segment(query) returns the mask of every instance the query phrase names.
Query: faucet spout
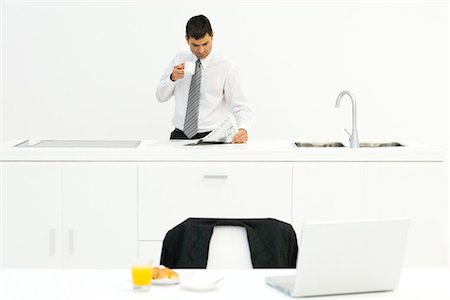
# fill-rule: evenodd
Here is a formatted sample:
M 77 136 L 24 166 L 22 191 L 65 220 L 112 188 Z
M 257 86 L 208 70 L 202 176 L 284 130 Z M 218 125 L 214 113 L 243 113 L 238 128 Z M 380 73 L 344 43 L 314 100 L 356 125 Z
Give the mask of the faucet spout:
M 359 148 L 359 142 L 357 128 L 357 116 L 356 103 L 356 99 L 350 91 L 343 91 L 337 96 L 335 107 L 339 108 L 342 97 L 345 95 L 349 96 L 352 102 L 352 133 L 350 137 L 351 148 Z

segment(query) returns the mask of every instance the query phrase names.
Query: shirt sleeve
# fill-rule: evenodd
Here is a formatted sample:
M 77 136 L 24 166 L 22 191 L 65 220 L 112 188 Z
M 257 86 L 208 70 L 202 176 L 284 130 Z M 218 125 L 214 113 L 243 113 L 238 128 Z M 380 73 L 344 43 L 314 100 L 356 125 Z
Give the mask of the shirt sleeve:
M 225 91 L 224 89 L 225 100 L 230 103 L 230 108 L 231 112 L 235 117 L 237 122 L 238 128 L 243 128 L 248 132 L 252 122 L 252 111 L 249 105 L 249 102 L 243 91 L 239 75 L 237 66 L 233 65 L 230 70 L 225 83 Z
M 170 76 L 172 72 L 174 66 L 176 65 L 175 62 L 177 58 L 175 57 L 169 64 L 161 78 L 156 90 L 156 97 L 159 102 L 165 102 L 167 101 L 173 96 L 176 83 L 170 79 Z

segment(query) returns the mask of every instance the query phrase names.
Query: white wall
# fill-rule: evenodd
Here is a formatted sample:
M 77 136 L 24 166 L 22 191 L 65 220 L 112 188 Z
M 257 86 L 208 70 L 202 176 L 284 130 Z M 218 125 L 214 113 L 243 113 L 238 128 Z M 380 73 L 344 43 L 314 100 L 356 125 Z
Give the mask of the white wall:
M 340 109 L 334 109 L 335 99 L 340 91 L 347 89 L 355 93 L 358 104 L 358 122 L 360 141 L 381 140 L 414 141 L 448 148 L 448 10 L 448 1 L 428 2 L 383 1 L 379 2 L 278 2 L 214 3 L 185 1 L 181 3 L 149 2 L 30 2 L 11 1 L 2 3 L 2 83 L 1 140 L 33 138 L 88 139 L 167 139 L 172 128 L 170 121 L 174 103 L 159 104 L 153 93 L 163 71 L 175 52 L 188 48 L 184 40 L 184 26 L 190 16 L 202 13 L 210 18 L 215 32 L 214 49 L 238 63 L 246 92 L 254 109 L 254 124 L 250 133 L 253 139 L 330 140 L 347 140 L 344 128 L 351 128 L 351 104 L 344 98 Z

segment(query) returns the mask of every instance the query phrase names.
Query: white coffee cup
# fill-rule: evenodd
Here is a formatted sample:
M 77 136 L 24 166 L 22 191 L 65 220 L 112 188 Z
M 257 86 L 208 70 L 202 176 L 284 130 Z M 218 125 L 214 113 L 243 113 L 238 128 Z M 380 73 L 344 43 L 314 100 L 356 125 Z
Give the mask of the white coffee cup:
M 184 64 L 184 70 L 185 74 L 194 74 L 195 72 L 195 62 L 187 61 Z

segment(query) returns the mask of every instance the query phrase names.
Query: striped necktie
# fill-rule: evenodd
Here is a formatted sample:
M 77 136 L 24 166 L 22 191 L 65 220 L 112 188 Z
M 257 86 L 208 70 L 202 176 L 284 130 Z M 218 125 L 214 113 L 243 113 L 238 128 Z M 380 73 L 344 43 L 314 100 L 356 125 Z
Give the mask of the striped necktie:
M 200 97 L 201 77 L 201 63 L 199 59 L 196 62 L 195 73 L 192 77 L 189 91 L 188 100 L 185 118 L 184 127 L 183 131 L 188 138 L 195 136 L 198 130 L 198 123 L 199 101 Z

